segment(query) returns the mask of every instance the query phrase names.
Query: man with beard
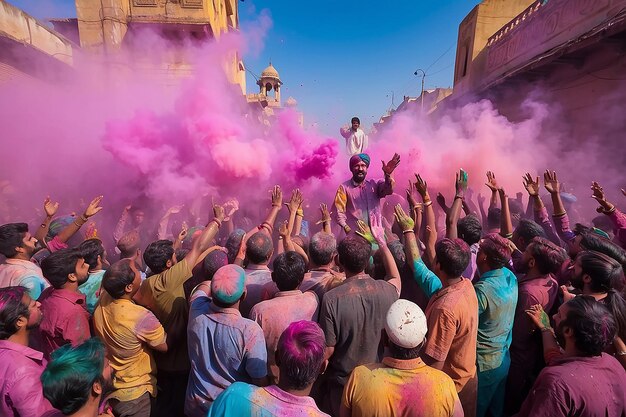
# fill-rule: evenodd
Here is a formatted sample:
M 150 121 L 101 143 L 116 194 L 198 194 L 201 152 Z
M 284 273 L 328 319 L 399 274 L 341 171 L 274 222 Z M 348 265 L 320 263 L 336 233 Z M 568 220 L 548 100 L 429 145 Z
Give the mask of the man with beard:
M 369 155 L 362 153 L 350 157 L 349 167 L 352 173 L 352 178 L 340 185 L 335 197 L 335 202 L 338 223 L 347 234 L 356 228 L 357 221 L 361 220 L 371 227 L 371 219 L 376 218 L 380 223 L 381 215 L 380 199 L 393 193 L 394 181 L 392 177 L 393 172 L 400 162 L 400 156 L 396 153 L 388 163 L 382 162 L 382 169 L 384 173 L 384 180 L 366 180 L 370 159 Z
M 518 261 L 514 262 L 518 276 L 518 301 L 516 309 L 510 350 L 511 362 L 507 383 L 506 398 L 505 402 L 508 415 L 518 411 L 534 380 L 544 364 L 541 346 L 541 336 L 534 331 L 534 325 L 525 312 L 534 305 L 540 304 L 545 311 L 551 311 L 558 292 L 558 284 L 553 275 L 560 267 L 567 257 L 564 250 L 547 239 L 540 237 L 536 237 L 526 244 L 524 252 L 516 257 Z
M 87 340 L 90 336 L 90 315 L 86 308 L 86 296 L 79 291 L 78 287 L 87 281 L 89 274 L 89 266 L 85 261 L 81 252 L 77 249 L 63 249 L 48 256 L 42 263 L 42 271 L 52 286 L 44 291 L 40 298 L 42 312 L 44 317 L 39 328 L 41 347 L 45 357 L 49 360 L 51 352 L 68 343 L 75 346 Z
M 50 403 L 43 397 L 40 377 L 46 365 L 46 361 L 42 353 L 28 347 L 29 336 L 30 330 L 37 327 L 41 320 L 40 303 L 30 297 L 26 288 L 18 286 L 0 288 L 0 415 L 4 417 L 33 416 L 39 416 L 54 409 Z
M 48 399 L 53 406 L 62 412 L 64 416 L 87 417 L 98 417 L 100 402 L 104 394 L 111 388 L 112 374 L 110 365 L 105 356 L 105 346 L 98 338 L 91 338 L 82 344 L 75 347 L 68 345 L 61 347 L 52 354 L 52 359 L 41 376 L 44 396 Z M 101 416 L 112 416 L 105 412 Z
M 564 354 L 541 372 L 517 416 L 549 417 L 570 416 L 574 415 L 583 417 L 622 416 L 626 414 L 626 373 L 617 360 L 602 351 L 613 341 L 616 334 L 616 324 L 609 310 L 590 296 L 579 296 L 562 305 L 554 318 L 556 329 L 552 330 L 548 323 L 541 327 L 541 332 L 548 334 L 553 332 L 564 350 Z

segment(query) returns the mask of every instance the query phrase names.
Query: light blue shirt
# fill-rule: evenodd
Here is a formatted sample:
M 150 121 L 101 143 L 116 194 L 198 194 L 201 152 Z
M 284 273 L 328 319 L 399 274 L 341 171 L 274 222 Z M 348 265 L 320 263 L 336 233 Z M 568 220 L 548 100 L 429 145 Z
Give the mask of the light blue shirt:
M 101 270 L 89 274 L 88 278 L 86 282 L 79 286 L 78 290 L 86 296 L 86 307 L 90 314 L 94 313 L 97 303 L 99 299 L 99 291 L 101 287 L 102 279 L 106 271 Z

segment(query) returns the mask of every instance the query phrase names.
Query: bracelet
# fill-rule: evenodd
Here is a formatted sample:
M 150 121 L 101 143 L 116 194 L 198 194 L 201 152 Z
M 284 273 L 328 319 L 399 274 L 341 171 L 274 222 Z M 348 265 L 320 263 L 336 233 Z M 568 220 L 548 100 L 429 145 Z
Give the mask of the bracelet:
M 83 214 L 80 217 L 83 221 L 85 224 L 88 220 L 88 217 Z
M 81 226 L 85 223 L 80 224 L 76 221 L 78 220 L 76 220 L 73 222 L 78 228 L 83 227 Z
M 607 215 L 611 214 L 616 211 L 616 206 L 612 205 L 614 206 L 612 208 L 607 210 L 607 209 L 602 208 L 602 213 L 606 214 Z
M 432 205 L 432 200 L 428 200 L 428 201 L 423 203 L 424 205 L 424 207 L 428 207 Z
M 560 213 L 556 214 L 558 213 L 553 214 L 553 217 L 561 217 L 566 215 L 567 214 L 566 211 L 561 212 L 563 213 Z
M 265 228 L 263 227 L 267 227 L 269 229 L 270 233 L 273 233 L 273 228 L 268 222 L 264 221 L 259 227 L 259 230 Z
M 274 204 L 273 202 L 272 207 L 280 207 L 280 204 Z
M 618 353 L 617 351 L 615 355 L 618 356 L 626 356 L 626 351 L 619 351 Z
M 552 332 L 552 328 L 550 327 L 544 327 L 539 330 L 543 333 L 544 332 Z
M 209 225 L 214 222 L 217 225 L 218 229 L 221 225 L 221 220 L 220 222 L 217 218 L 213 218 L 209 223 Z
M 414 233 L 414 230 L 411 229 L 403 231 L 403 234 L 412 233 Z
M 459 199 L 464 200 L 464 197 L 463 196 L 455 195 L 454 200 Z

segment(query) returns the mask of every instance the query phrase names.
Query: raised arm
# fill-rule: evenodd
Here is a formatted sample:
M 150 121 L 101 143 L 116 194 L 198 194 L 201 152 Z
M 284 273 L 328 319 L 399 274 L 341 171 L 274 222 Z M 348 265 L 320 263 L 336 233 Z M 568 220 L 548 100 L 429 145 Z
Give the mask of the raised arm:
M 547 213 L 545 206 L 539 195 L 540 186 L 539 177 L 533 178 L 530 173 L 526 173 L 523 179 L 523 184 L 529 195 L 528 210 L 533 212 L 533 217 L 536 222 L 541 225 L 550 241 L 560 246 L 561 241 L 552 224 Z
M 615 234 L 619 241 L 620 246 L 626 249 L 626 215 L 625 215 L 617 209 L 615 205 L 607 201 L 605 194 L 602 187 L 598 183 L 594 181 L 591 186 L 592 193 L 592 197 L 598 202 L 599 206 L 596 210 L 600 213 L 607 215 L 611 220 L 614 228 Z
M 44 209 L 46 216 L 42 221 L 41 226 L 37 230 L 34 236 L 39 242 L 44 242 L 49 230 L 50 224 L 52 219 L 58 210 L 59 204 L 58 202 L 52 202 L 49 196 L 44 200 Z
M 321 216 L 321 220 L 316 223 L 317 224 L 322 224 L 322 231 L 329 234 L 332 234 L 331 226 L 330 221 L 331 223 L 331 214 L 328 210 L 327 205 L 321 202 L 320 206 Z
M 542 339 L 544 359 L 546 364 L 550 364 L 551 361 L 557 357 L 561 356 L 561 350 L 558 344 L 548 316 L 545 312 L 540 304 L 531 306 L 531 308 L 525 311 L 532 321 L 538 331 L 540 331 L 542 335 Z
M 379 220 L 374 218 L 372 220 L 371 232 L 378 245 L 383 257 L 383 263 L 385 268 L 386 274 L 385 280 L 394 286 L 399 296 L 401 292 L 401 282 L 400 273 L 392 254 L 387 245 L 384 229 Z
M 179 213 L 183 206 L 171 206 L 165 213 L 159 222 L 157 234 L 158 235 L 158 239 L 162 240 L 167 238 L 168 234 L 168 229 L 170 217 L 173 214 Z
M 567 242 L 569 242 L 574 239 L 575 235 L 569 226 L 569 220 L 560 195 L 560 184 L 555 171 L 546 170 L 544 174 L 544 186 L 551 196 L 554 211 L 553 216 L 555 223 L 557 232 L 560 238 Z
M 173 248 L 175 251 L 181 248 L 183 242 L 186 237 L 188 232 L 188 227 L 187 225 L 184 221 L 181 228 L 181 230 L 177 236 L 173 243 Z
M 495 173 L 488 171 L 486 175 L 487 177 L 487 181 L 485 184 L 491 191 L 491 195 L 489 209 L 496 208 L 498 199 L 498 184 L 495 177 Z
M 457 239 L 457 225 L 459 218 L 468 184 L 468 175 L 462 168 L 455 176 L 455 195 L 453 203 L 446 217 L 446 237 L 452 239 Z
M 280 186 L 276 185 L 273 189 L 271 198 L 272 204 L 271 208 L 264 222 L 260 225 L 259 230 L 264 232 L 271 236 L 273 231 L 275 221 L 278 214 L 281 208 L 283 199 L 281 190 Z
M 511 239 L 513 234 L 513 228 L 511 219 L 511 215 L 509 205 L 508 197 L 503 187 L 499 187 L 498 192 L 501 203 L 501 216 L 500 235 L 508 239 Z
M 424 243 L 426 248 L 425 253 L 427 259 L 430 264 L 434 263 L 435 251 L 435 245 L 437 236 L 436 233 L 436 223 L 434 210 L 432 206 L 432 201 L 428 192 L 428 187 L 426 183 L 419 174 L 415 174 L 416 178 L 415 188 L 422 198 L 424 210 L 424 219 L 426 226 L 430 228 L 432 232 L 429 238 L 425 238 Z
M 126 224 L 130 215 L 131 204 L 124 207 L 124 208 L 119 220 L 118 221 L 114 230 L 113 235 L 114 240 L 116 243 L 121 239 L 124 234 Z
M 61 231 L 57 237 L 59 241 L 64 243 L 68 240 L 87 222 L 89 218 L 93 216 L 102 210 L 100 203 L 104 196 L 98 196 L 93 199 L 87 207 L 82 215 L 74 220 L 74 221 Z
M 186 256 L 185 258 L 191 269 L 195 265 L 200 258 L 200 255 L 210 247 L 213 240 L 217 234 L 224 218 L 224 208 L 216 204 L 213 208 L 213 217 L 207 224 L 201 235 L 193 241 L 192 248 Z
M 396 152 L 389 162 L 382 161 L 382 170 L 384 174 L 384 182 L 379 182 L 377 186 L 377 194 L 379 198 L 389 195 L 393 194 L 393 189 L 395 182 L 393 179 L 392 175 L 394 171 L 400 163 L 400 157 Z

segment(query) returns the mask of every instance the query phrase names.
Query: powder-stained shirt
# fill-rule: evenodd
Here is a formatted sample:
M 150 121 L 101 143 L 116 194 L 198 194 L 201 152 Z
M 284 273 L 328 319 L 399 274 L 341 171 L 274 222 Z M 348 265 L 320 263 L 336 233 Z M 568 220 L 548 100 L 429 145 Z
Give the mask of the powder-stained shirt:
M 351 179 L 342 183 L 347 195 L 346 213 L 337 212 L 337 222 L 342 228 L 347 224 L 353 231 L 357 229 L 357 221 L 362 219 L 366 224 L 371 225 L 371 219 L 375 218 L 381 221 L 382 216 L 381 205 L 381 199 L 393 193 L 393 180 L 379 180 L 367 179 L 356 185 L 353 180 Z
M 428 366 L 419 358 L 408 360 L 402 360 L 386 357 L 382 363 L 371 364 L 355 368 L 344 389 L 342 400 L 343 405 L 350 410 L 352 417 L 372 417 L 383 416 L 406 417 L 434 417 L 453 416 L 458 396 L 454 383 L 450 377 L 443 372 Z
M 260 302 L 271 298 L 278 290 L 274 282 L 272 281 L 270 269 L 265 265 L 250 265 L 245 270 L 246 278 L 245 280 L 246 296 L 240 303 L 240 311 L 242 316 L 248 318 L 251 308 Z
M 166 342 L 166 336 L 163 327 L 153 313 L 129 300 L 125 299 L 114 299 L 104 290 L 93 316 L 95 333 L 105 344 L 112 369 L 114 370 L 113 385 L 114 390 L 110 396 L 121 401 L 129 401 L 140 397 L 147 392 L 156 397 L 156 365 L 150 347 L 158 346 Z
M 101 284 L 103 276 L 106 271 L 104 270 L 98 270 L 90 273 L 86 282 L 79 286 L 78 290 L 86 296 L 86 307 L 87 309 L 92 315 L 95 310 L 99 297 L 101 288 Z
M 188 334 L 189 355 L 192 365 L 186 393 L 185 412 L 188 417 L 205 416 L 210 405 L 224 389 L 236 381 L 251 382 L 252 378 L 259 379 L 267 376 L 267 355 L 263 331 L 257 323 L 243 317 L 236 308 L 221 308 L 211 303 L 210 299 L 201 291 L 197 291 L 198 295 L 191 304 Z
M 469 279 L 464 278 L 460 281 L 439 290 L 430 300 L 425 312 L 428 325 L 428 337 L 423 351 L 435 360 L 444 362 L 443 371 L 453 379 L 458 393 L 464 387 L 468 380 L 476 374 L 476 346 L 478 322 L 478 303 L 475 291 Z
M 41 268 L 33 262 L 19 259 L 6 259 L 6 263 L 0 266 L 0 288 L 15 286 L 24 286 L 33 300 L 37 300 L 43 291 L 50 285 L 43 275 Z
M 381 359 L 382 353 L 380 347 L 381 332 L 384 328 L 385 317 L 390 307 L 398 298 L 397 289 L 386 281 L 375 280 L 366 274 L 360 274 L 346 279 L 343 284 L 326 293 L 322 302 L 319 320 L 320 325 L 326 337 L 326 345 L 334 348 L 334 354 L 330 357 L 326 375 L 329 379 L 338 383 L 343 386 L 352 370 L 358 365 L 377 362 Z
M 336 272 L 329 268 L 320 268 L 311 270 L 305 274 L 305 276 L 299 288 L 302 292 L 311 291 L 315 292 L 321 302 L 325 293 L 341 284 L 345 279 L 345 274 Z
M 569 416 L 588 417 L 620 417 L 626 415 L 626 372 L 617 360 L 603 352 L 601 356 L 589 357 L 571 357 L 555 360 L 553 364 L 543 369 L 516 417 L 565 417 Z
M 6 340 L 0 340 L 0 416 L 7 417 L 20 417 L 41 416 L 55 409 L 44 396 L 40 377 L 47 364 L 42 352 L 37 351 L 25 346 Z
M 189 313 L 189 304 L 185 296 L 184 283 L 193 276 L 187 260 L 183 259 L 170 268 L 143 281 L 135 299 L 141 305 L 151 310 L 162 324 L 167 334 L 170 345 L 166 353 L 155 352 L 155 358 L 158 369 L 171 372 L 183 372 L 189 370 L 190 366 L 187 350 L 186 332 Z
M 504 267 L 483 273 L 480 278 L 474 285 L 478 301 L 478 309 L 479 315 L 477 347 L 477 363 L 479 372 L 487 371 L 499 367 L 502 363 L 504 357 L 510 346 L 512 338 L 512 330 L 518 296 L 518 289 L 517 280 L 512 271 Z
M 58 348 L 68 343 L 73 346 L 77 346 L 91 337 L 90 322 L 90 315 L 86 309 L 85 295 L 81 293 L 65 289 L 55 289 L 51 287 L 43 292 L 40 298 L 41 305 L 42 319 L 39 328 L 37 332 L 41 338 L 41 347 L 45 357 L 49 359 L 52 352 Z
M 291 323 L 302 320 L 313 321 L 317 322 L 319 306 L 317 295 L 311 291 L 303 292 L 299 290 L 291 291 L 280 291 L 276 293 L 273 299 L 263 301 L 253 307 L 250 313 L 250 319 L 256 321 L 262 328 L 264 335 L 267 352 L 268 366 L 268 371 L 272 383 L 276 383 L 278 379 L 278 367 L 275 361 L 275 354 L 280 336 L 283 332 Z
M 350 128 L 347 129 L 344 128 L 340 129 L 340 133 L 344 138 L 346 142 L 346 151 L 349 156 L 364 153 L 368 146 L 368 137 L 363 130 L 359 128 L 355 131 Z
M 275 385 L 261 388 L 241 382 L 235 382 L 230 386 L 218 397 L 209 410 L 208 417 L 306 417 L 330 417 L 318 409 L 313 398 L 306 396 L 297 396 L 286 392 Z

